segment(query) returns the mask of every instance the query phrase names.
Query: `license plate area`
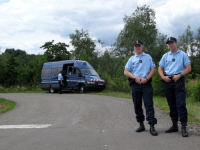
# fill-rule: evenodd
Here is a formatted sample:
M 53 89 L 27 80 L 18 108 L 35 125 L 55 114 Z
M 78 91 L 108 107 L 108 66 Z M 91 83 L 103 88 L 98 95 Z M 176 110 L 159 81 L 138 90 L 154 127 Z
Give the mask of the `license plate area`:
M 105 84 L 103 83 L 98 83 L 98 85 L 103 86 Z

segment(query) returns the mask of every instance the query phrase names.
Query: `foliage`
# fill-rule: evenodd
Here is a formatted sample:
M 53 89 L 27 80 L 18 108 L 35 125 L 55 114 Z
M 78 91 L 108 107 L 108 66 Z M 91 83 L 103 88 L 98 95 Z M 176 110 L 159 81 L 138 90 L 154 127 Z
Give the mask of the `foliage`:
M 34 86 L 12 86 L 8 88 L 0 87 L 0 93 L 46 93 L 49 91 L 43 91 L 40 86 L 40 84 L 38 84 Z
M 163 34 L 159 33 L 158 32 L 156 42 L 156 46 L 153 48 L 155 49 L 153 53 L 151 53 L 151 57 L 153 58 L 155 64 L 159 63 L 159 62 L 163 55 L 169 51 L 169 50 L 166 43 L 166 38 L 167 36 Z
M 195 36 L 195 39 L 193 45 L 195 50 L 195 54 L 200 54 L 200 26 L 197 30 L 197 36 Z
M 50 41 L 52 42 L 46 42 L 43 46 L 39 47 L 44 49 L 45 50 L 46 50 L 44 54 L 46 55 L 47 59 L 47 61 L 51 62 L 52 61 L 68 60 L 69 60 L 70 54 L 67 50 L 67 46 L 68 47 L 70 46 L 64 43 L 59 42 L 55 44 L 53 44 L 54 42 L 54 40 Z
M 156 71 L 156 72 L 152 78 L 152 84 L 154 91 L 153 92 L 154 96 L 165 96 L 164 87 L 164 83 L 159 75 L 158 71 Z M 158 70 L 158 66 L 160 65 L 157 65 L 156 70 Z
M 6 71 L 4 71 L 6 66 L 5 65 L 5 64 L 0 61 L 0 83 L 3 84 L 4 84 L 5 80 L 4 81 L 5 72 Z M 0 58 L 0 60 L 1 60 L 1 59 Z
M 40 82 L 40 77 L 43 64 L 47 61 L 45 55 L 29 55 L 24 52 L 26 51 L 16 50 L 17 51 L 15 54 L 15 50 L 7 50 L 1 55 L 0 56 L 0 81 L 0 85 L 5 86 L 3 87 L 8 87 L 17 85 L 22 86 L 28 86 L 32 87 L 36 85 Z
M 140 38 L 144 43 L 144 47 L 143 51 L 151 55 L 155 63 L 158 64 L 163 54 L 169 51 L 166 42 L 167 35 L 158 32 L 156 28 L 155 15 L 155 11 L 149 6 L 143 5 L 145 6 L 139 7 L 129 16 L 125 16 L 123 19 L 124 23 L 124 27 L 119 34 L 113 46 L 109 47 L 105 47 L 104 43 L 99 39 L 96 45 L 90 36 L 88 31 L 75 29 L 75 33 L 70 34 L 71 43 L 74 48 L 71 55 L 67 49 L 70 45 L 59 42 L 54 45 L 54 40 L 47 42 L 41 47 L 45 50 L 44 55 L 30 55 L 26 53 L 26 51 L 18 49 L 6 49 L 5 52 L 0 55 L 0 84 L 4 87 L 16 86 L 25 87 L 36 87 L 40 82 L 40 77 L 43 64 L 48 61 L 55 61 L 73 59 L 79 59 L 88 61 L 106 81 L 106 89 L 111 92 L 116 91 L 130 93 L 130 88 L 128 84 L 127 78 L 124 74 L 124 67 L 129 58 L 134 54 L 133 41 Z M 178 39 L 179 48 L 186 52 L 190 52 L 190 57 L 192 68 L 192 73 L 186 77 L 186 80 L 195 79 L 200 72 L 200 66 L 199 68 L 200 60 L 200 27 L 197 31 L 196 37 L 194 36 L 189 25 L 183 34 Z M 157 71 L 153 78 L 152 84 L 154 89 L 154 95 L 164 96 L 163 84 Z M 186 83 L 187 97 L 193 94 L 193 86 Z M 197 83 L 194 92 L 198 93 Z M 106 50 L 100 55 L 102 49 Z
M 193 45 L 192 43 L 194 42 L 193 33 L 191 30 L 191 28 L 189 24 L 187 28 L 185 31 L 185 33 L 180 36 L 179 35 L 178 42 L 178 47 L 186 53 L 190 53 L 191 56 L 195 55 L 194 54 L 194 50 Z
M 192 92 L 193 90 L 192 97 L 194 101 L 200 101 L 200 93 L 199 95 L 200 91 L 200 80 L 198 76 L 197 82 L 194 86 Z
M 145 5 L 141 7 L 137 7 L 137 8 L 131 16 L 125 16 L 124 20 L 123 18 L 124 24 L 125 22 L 124 28 L 120 33 L 114 45 L 116 48 L 117 53 L 118 51 L 118 56 L 121 57 L 126 57 L 132 55 L 134 51 L 133 46 L 133 41 L 136 40 L 140 39 L 141 40 L 144 42 L 144 52 L 151 54 L 154 53 L 153 51 L 156 44 L 156 38 L 157 32 L 155 20 L 155 11 L 148 6 Z
M 16 69 L 15 69 L 18 65 L 15 60 L 14 55 L 15 54 L 11 54 L 11 55 L 7 62 L 6 67 L 4 70 L 4 81 L 7 81 L 5 82 L 4 82 L 4 86 L 7 87 L 15 85 L 18 73 L 17 75 L 17 73 Z
M 89 62 L 92 64 L 92 60 L 96 60 L 97 56 L 97 54 L 95 52 L 95 46 L 96 46 L 93 40 L 91 39 L 87 30 L 85 31 L 82 29 L 80 32 L 77 28 L 75 31 L 77 33 L 73 34 L 70 34 L 70 39 L 71 39 L 70 43 L 71 43 L 73 47 L 74 45 L 74 49 L 75 50 L 71 51 L 74 58 L 77 59 L 86 58 L 87 55 L 87 57 Z
M 97 71 L 99 74 L 100 76 L 101 74 L 101 76 L 104 80 L 106 84 L 106 89 L 108 90 L 112 90 L 111 88 L 112 80 L 111 82 L 111 78 L 110 74 L 109 76 L 107 72 L 103 71 L 101 67 L 100 66 L 99 64 Z
M 105 50 L 103 55 L 101 56 L 97 59 L 97 64 L 98 62 L 100 66 L 102 71 L 105 72 L 107 72 L 111 77 L 115 77 L 116 75 L 116 71 L 117 73 L 118 68 L 123 66 L 124 68 L 126 61 L 126 59 L 122 58 L 120 58 L 113 56 L 113 51 L 111 50 Z
M 189 75 L 185 76 L 186 78 L 185 79 L 185 83 L 186 95 L 187 97 L 191 97 L 192 95 L 194 86 L 197 82 L 197 80 L 191 79 L 192 78 L 187 76 L 191 76 Z M 192 76 L 192 74 L 190 75 Z
M 193 74 L 192 78 L 193 78 L 197 77 L 194 75 L 199 74 L 200 74 L 200 69 L 199 65 L 200 61 L 200 52 L 199 54 L 200 48 L 200 27 L 197 31 L 197 36 L 194 37 L 193 32 L 192 33 L 191 28 L 189 24 L 185 31 L 180 37 L 179 35 L 178 42 L 178 47 L 185 52 L 190 55 L 191 64 L 192 68 L 192 74 Z

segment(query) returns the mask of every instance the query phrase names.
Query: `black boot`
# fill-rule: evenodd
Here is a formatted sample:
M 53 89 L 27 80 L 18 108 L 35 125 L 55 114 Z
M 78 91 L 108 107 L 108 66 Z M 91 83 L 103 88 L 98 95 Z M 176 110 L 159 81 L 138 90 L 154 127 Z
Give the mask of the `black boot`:
M 178 123 L 177 122 L 173 122 L 172 128 L 171 126 L 168 130 L 165 131 L 165 133 L 178 132 Z
M 145 127 L 143 123 L 144 122 L 140 122 L 140 126 L 139 127 L 136 131 L 136 132 L 140 132 L 145 131 Z
M 157 136 L 158 134 L 155 129 L 154 124 L 150 124 L 150 134 L 154 136 Z
M 186 125 L 182 125 L 181 132 L 183 137 L 188 137 L 189 136 L 187 130 L 186 129 Z

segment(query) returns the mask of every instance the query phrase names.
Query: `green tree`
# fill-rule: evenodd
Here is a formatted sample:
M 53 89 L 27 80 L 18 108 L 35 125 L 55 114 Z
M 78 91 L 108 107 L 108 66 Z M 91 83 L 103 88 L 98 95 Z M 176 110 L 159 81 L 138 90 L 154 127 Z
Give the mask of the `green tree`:
M 195 50 L 195 54 L 198 54 L 196 55 L 200 54 L 200 28 L 198 28 L 197 32 L 197 36 L 195 36 L 195 39 L 193 45 Z
M 43 46 L 39 47 L 44 49 L 45 50 L 46 50 L 44 54 L 45 56 L 46 54 L 47 60 L 48 61 L 53 61 L 68 60 L 70 56 L 70 52 L 67 51 L 67 47 L 68 47 L 70 46 L 64 43 L 58 42 L 60 43 L 53 44 L 54 42 L 54 40 L 53 40 L 49 42 L 46 42 Z
M 153 93 L 155 96 L 165 96 L 164 87 L 164 83 L 161 78 L 158 72 L 159 71 L 156 71 L 156 72 L 152 78 Z M 157 70 L 158 70 L 159 64 L 158 62 L 157 64 L 156 69 Z
M 179 35 L 178 42 L 178 47 L 183 51 L 186 53 L 189 53 L 191 57 L 192 55 L 193 57 L 195 50 L 193 44 L 194 40 L 193 33 L 191 30 L 191 28 L 189 24 L 184 33 L 184 35 L 183 33 L 180 37 Z
M 70 43 L 71 43 L 73 47 L 74 45 L 74 49 L 75 50 L 71 51 L 74 58 L 77 59 L 85 58 L 86 55 L 88 58 L 88 60 L 95 60 L 97 59 L 97 54 L 95 52 L 95 48 L 96 46 L 93 40 L 91 39 L 87 30 L 85 31 L 82 29 L 80 32 L 77 28 L 75 31 L 75 34 L 70 34 L 70 39 L 71 39 Z M 93 63 L 90 61 L 91 65 Z
M 3 70 L 5 70 L 4 79 L 5 80 L 3 86 L 8 87 L 15 85 L 17 77 L 17 73 L 16 68 L 18 65 L 15 60 L 14 54 L 11 54 L 11 55 L 7 62 L 5 67 L 7 67 Z
M 5 80 L 4 81 L 5 73 L 5 64 L 3 62 L 2 64 L 1 57 L 0 55 L 0 85 L 3 85 Z
M 15 56 L 15 49 L 13 48 L 9 49 L 7 49 L 6 48 L 5 53 L 12 54 Z
M 166 38 L 167 36 L 163 34 L 159 33 L 158 33 L 156 41 L 156 45 L 154 49 L 155 49 L 155 52 L 153 53 L 151 53 L 151 57 L 153 58 L 155 64 L 157 64 L 160 60 L 162 58 L 163 54 L 167 53 L 169 51 L 168 47 L 166 43 Z
M 144 43 L 144 52 L 146 52 L 150 54 L 150 55 L 155 52 L 153 51 L 156 44 L 156 38 L 157 32 L 155 18 L 155 11 L 148 6 L 145 5 L 141 7 L 137 7 L 137 8 L 134 13 L 130 16 L 125 16 L 125 18 L 123 20 L 125 24 L 124 28 L 120 33 L 114 44 L 114 46 L 115 46 L 119 56 L 122 57 L 126 57 L 132 55 L 133 55 L 134 50 L 133 45 L 133 41 L 139 39 L 143 41 Z

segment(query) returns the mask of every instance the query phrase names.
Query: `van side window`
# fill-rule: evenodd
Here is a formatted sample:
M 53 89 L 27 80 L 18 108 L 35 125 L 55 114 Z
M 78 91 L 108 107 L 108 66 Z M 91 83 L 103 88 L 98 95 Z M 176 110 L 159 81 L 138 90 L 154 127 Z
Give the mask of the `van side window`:
M 58 77 L 58 75 L 62 69 L 62 67 L 56 67 L 58 68 L 54 68 L 53 71 L 52 77 Z
M 80 70 L 78 69 L 76 69 L 76 75 L 77 77 L 80 72 Z
M 74 69 L 73 70 L 73 74 L 74 76 L 78 76 L 78 75 L 80 72 L 81 71 L 77 68 L 76 68 Z
M 76 69 L 73 69 L 73 75 L 77 76 L 76 75 Z
M 43 72 L 42 77 L 49 77 L 50 68 L 46 68 L 48 69 L 43 69 Z

